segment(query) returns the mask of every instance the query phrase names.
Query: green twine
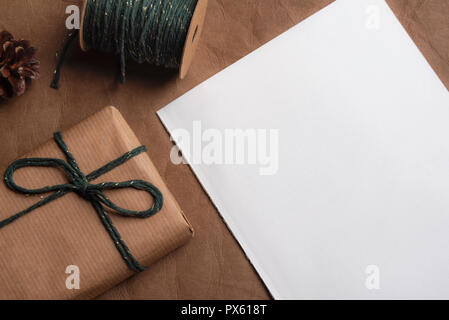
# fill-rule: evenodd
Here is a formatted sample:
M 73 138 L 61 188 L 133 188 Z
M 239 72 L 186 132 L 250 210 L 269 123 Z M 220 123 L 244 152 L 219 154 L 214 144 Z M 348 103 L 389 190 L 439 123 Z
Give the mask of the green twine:
M 83 38 L 87 48 L 120 55 L 120 79 L 123 84 L 125 80 L 126 66 L 126 59 L 130 58 L 139 63 L 147 62 L 153 65 L 169 68 L 179 68 L 188 31 L 198 0 L 87 0 L 83 29 Z M 61 65 L 67 48 L 65 48 L 61 55 L 51 87 L 57 88 Z M 69 38 L 68 43 L 74 40 Z
M 42 206 L 61 197 L 70 192 L 74 192 L 92 204 L 120 254 L 129 268 L 135 272 L 139 272 L 145 269 L 134 257 L 110 218 L 104 207 L 112 209 L 118 214 L 129 217 L 147 218 L 152 216 L 161 210 L 163 205 L 163 197 L 159 189 L 150 183 L 142 180 L 132 180 L 121 182 L 105 182 L 97 184 L 91 184 L 90 181 L 94 180 L 121 165 L 130 159 L 147 150 L 144 146 L 139 147 L 110 162 L 98 169 L 87 175 L 84 175 L 63 139 L 61 133 L 57 132 L 54 136 L 55 141 L 66 157 L 67 161 L 55 158 L 30 158 L 20 159 L 14 162 L 7 168 L 4 178 L 5 184 L 13 191 L 27 195 L 44 194 L 50 192 L 54 192 L 30 207 L 0 222 L 0 229 L 10 224 L 21 217 Z M 56 167 L 62 169 L 68 177 L 70 182 L 68 183 L 35 189 L 30 189 L 24 188 L 16 184 L 13 178 L 15 171 L 25 167 Z M 113 203 L 102 191 L 122 188 L 132 188 L 148 192 L 154 199 L 154 203 L 152 207 L 144 211 L 135 211 L 122 208 Z

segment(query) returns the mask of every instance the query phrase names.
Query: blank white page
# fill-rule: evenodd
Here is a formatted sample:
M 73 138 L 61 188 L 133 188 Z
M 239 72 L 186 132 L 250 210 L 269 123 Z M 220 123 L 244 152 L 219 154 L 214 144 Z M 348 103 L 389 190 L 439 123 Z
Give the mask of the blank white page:
M 202 130 L 213 129 L 220 133 L 232 128 L 279 130 L 279 163 L 277 172 L 272 175 L 261 175 L 258 164 L 210 164 L 190 159 L 192 169 L 273 296 L 279 299 L 340 299 L 449 298 L 449 94 L 385 2 L 381 0 L 338 0 L 211 78 L 160 110 L 158 114 L 169 132 L 182 128 L 193 134 L 196 121 L 201 121 Z M 191 146 L 188 139 L 178 139 L 177 144 L 185 154 Z

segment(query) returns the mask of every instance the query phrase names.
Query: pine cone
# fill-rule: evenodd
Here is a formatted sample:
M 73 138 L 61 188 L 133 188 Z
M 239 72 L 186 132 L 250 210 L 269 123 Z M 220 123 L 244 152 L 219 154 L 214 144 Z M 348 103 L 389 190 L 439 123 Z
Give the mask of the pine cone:
M 0 98 L 7 99 L 22 95 L 25 91 L 31 80 L 39 77 L 39 61 L 35 56 L 36 52 L 35 48 L 30 46 L 29 41 L 23 40 L 14 40 L 12 35 L 6 31 L 2 31 L 0 34 Z

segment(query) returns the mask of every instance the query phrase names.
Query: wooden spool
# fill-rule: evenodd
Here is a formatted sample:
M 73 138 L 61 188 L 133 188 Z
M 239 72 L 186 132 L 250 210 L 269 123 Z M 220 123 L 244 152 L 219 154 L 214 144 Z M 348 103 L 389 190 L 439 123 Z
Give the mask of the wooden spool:
M 207 8 L 208 0 L 198 0 L 190 25 L 188 30 L 186 39 L 183 50 L 183 53 L 179 70 L 179 75 L 180 79 L 184 79 L 189 69 L 191 64 L 202 33 L 206 12 Z M 80 28 L 79 38 L 80 42 L 80 46 L 83 51 L 87 51 L 88 49 L 84 41 L 83 37 L 83 33 L 85 13 L 87 2 L 89 0 L 83 0 L 81 15 Z

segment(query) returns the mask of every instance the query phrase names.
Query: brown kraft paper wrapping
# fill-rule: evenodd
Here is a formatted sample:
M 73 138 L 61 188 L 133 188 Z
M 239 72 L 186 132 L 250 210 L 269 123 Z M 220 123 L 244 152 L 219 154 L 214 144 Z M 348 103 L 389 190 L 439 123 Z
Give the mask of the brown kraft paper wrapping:
M 0 299 L 49 299 L 92 298 L 106 291 L 134 274 L 126 265 L 93 207 L 89 202 L 74 193 L 70 193 L 33 211 L 0 230 Z M 142 153 L 92 182 L 118 182 L 136 179 L 148 181 L 160 189 L 164 197 L 164 206 L 160 212 L 147 219 L 120 216 L 109 211 L 113 222 L 133 254 L 142 265 L 147 266 L 187 242 L 192 236 L 193 232 L 175 199 L 165 185 L 147 153 Z M 117 109 L 113 107 L 107 107 L 63 133 L 63 137 L 85 175 L 141 145 L 135 135 Z M 15 179 L 18 185 L 28 188 L 35 188 L 68 182 L 64 172 L 55 168 L 21 168 L 16 172 Z M 0 185 L 1 221 L 41 200 L 42 195 L 27 196 L 10 191 L 2 181 Z M 132 210 L 144 210 L 150 207 L 153 200 L 148 193 L 130 188 L 105 192 L 118 206 Z M 54 141 L 51 140 L 24 157 L 66 158 Z M 66 267 L 76 265 L 80 272 L 80 289 L 67 289 L 65 280 L 71 275 L 66 273 Z

